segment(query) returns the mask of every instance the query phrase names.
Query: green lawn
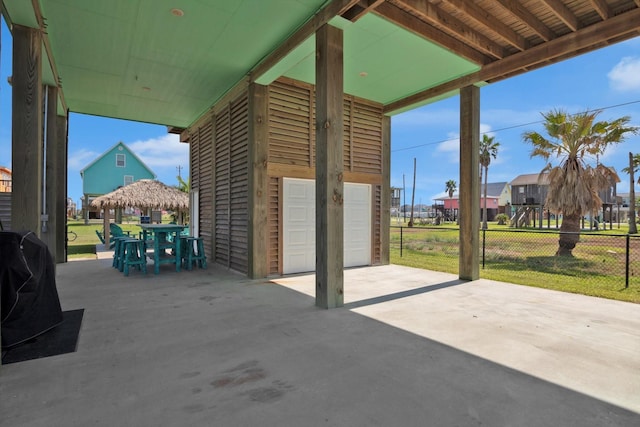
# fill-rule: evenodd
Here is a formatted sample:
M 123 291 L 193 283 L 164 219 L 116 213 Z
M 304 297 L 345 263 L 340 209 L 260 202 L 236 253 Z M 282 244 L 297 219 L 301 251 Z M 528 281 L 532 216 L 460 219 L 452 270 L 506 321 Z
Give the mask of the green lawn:
M 554 233 L 537 233 L 525 230 L 517 232 L 505 232 L 509 228 L 491 224 L 486 234 L 485 257 L 485 268 L 480 270 L 480 277 L 519 284 L 632 302 L 640 304 L 640 238 L 630 238 L 630 274 L 629 287 L 625 289 L 625 250 L 626 236 L 615 236 L 628 232 L 625 226 L 618 229 L 594 232 L 585 231 L 574 251 L 574 258 L 561 258 L 553 256 L 557 247 L 558 236 Z M 400 231 L 396 228 L 391 230 L 391 263 L 458 274 L 458 230 L 449 225 L 435 228 L 416 227 L 403 229 L 403 251 L 400 257 Z
M 69 240 L 67 255 L 69 259 L 95 258 L 95 246 L 101 243 L 95 232 L 97 230 L 102 233 L 103 229 L 103 223 L 95 221 L 85 225 L 81 219 L 77 221 L 68 221 L 68 230 L 77 233 L 77 238 L 73 241 Z M 134 221 L 128 223 L 125 222 L 119 226 L 125 231 L 129 231 L 137 235 L 141 228 Z M 71 233 L 69 233 L 69 239 L 73 238 Z

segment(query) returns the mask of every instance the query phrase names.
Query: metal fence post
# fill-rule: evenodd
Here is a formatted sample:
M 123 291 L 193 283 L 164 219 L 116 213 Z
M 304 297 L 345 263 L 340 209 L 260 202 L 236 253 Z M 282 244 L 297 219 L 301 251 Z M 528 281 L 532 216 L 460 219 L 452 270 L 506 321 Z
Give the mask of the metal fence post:
M 403 228 L 405 227 L 400 227 L 400 257 L 402 257 L 403 247 Z
M 482 229 L 483 236 L 482 245 L 482 267 L 484 270 L 485 266 L 485 256 L 486 238 L 486 229 Z
M 626 251 L 625 282 L 625 288 L 628 288 L 629 284 L 629 280 L 630 260 L 630 236 L 628 233 L 626 236 Z

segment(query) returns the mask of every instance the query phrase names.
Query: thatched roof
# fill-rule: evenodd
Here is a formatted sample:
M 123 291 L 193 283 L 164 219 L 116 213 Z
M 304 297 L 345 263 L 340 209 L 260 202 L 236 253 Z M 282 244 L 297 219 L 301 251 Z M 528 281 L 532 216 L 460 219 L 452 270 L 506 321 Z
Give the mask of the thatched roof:
M 91 202 L 92 206 L 100 208 L 124 208 L 129 207 L 159 209 L 184 210 L 188 209 L 189 205 L 189 199 L 188 194 L 181 191 L 174 187 L 170 187 L 159 181 L 146 179 L 142 179 L 126 186 L 120 188 L 110 193 L 98 197 Z

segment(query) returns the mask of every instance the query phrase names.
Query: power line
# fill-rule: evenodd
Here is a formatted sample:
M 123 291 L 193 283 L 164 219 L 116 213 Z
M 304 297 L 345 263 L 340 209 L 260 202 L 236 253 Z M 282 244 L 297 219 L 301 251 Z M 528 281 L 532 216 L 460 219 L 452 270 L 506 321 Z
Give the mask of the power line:
M 458 138 L 451 138 L 449 139 L 425 143 L 412 146 L 395 149 L 390 152 L 395 152 L 411 150 L 428 146 L 432 145 L 436 145 L 447 142 L 452 142 L 458 140 Z M 495 133 L 499 132 L 532 125 L 539 124 L 544 122 L 544 120 L 540 120 L 531 122 L 505 127 L 485 132 L 480 133 L 480 135 L 491 133 Z M 600 108 L 588 109 L 583 112 L 601 111 L 640 103 L 640 100 L 617 104 Z

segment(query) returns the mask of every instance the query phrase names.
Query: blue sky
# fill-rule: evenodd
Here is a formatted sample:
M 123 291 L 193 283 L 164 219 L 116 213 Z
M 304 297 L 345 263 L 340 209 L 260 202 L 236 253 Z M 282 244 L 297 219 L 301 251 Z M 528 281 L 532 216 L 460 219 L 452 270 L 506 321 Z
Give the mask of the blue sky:
M 545 166 L 543 161 L 529 158 L 530 147 L 522 142 L 522 133 L 532 130 L 543 132 L 540 113 L 559 107 L 572 113 L 592 109 L 605 109 L 598 118 L 607 120 L 629 115 L 633 125 L 640 126 L 640 37 L 484 87 L 480 91 L 481 105 L 481 132 L 489 132 L 501 144 L 497 159 L 493 160 L 489 170 L 489 182 L 510 181 L 520 174 L 538 172 Z M 406 202 L 410 203 L 413 174 L 413 158 L 417 158 L 416 203 L 431 204 L 434 198 L 444 195 L 445 182 L 450 179 L 459 180 L 458 138 L 459 134 L 459 97 L 445 100 L 392 117 L 392 143 L 391 186 L 402 187 L 404 173 L 406 185 Z M 178 166 L 182 167 L 182 176 L 188 176 L 188 145 L 178 142 L 178 136 L 166 134 L 166 127 L 71 113 L 69 121 L 69 156 L 68 195 L 78 202 L 82 194 L 82 184 L 79 171 L 118 141 L 124 141 L 157 175 L 159 180 L 172 186 L 177 183 Z M 11 73 L 11 37 L 3 22 L 0 73 L 0 165 L 11 167 L 11 89 L 6 80 Z M 631 137 L 624 143 L 611 148 L 600 158 L 601 162 L 618 170 L 622 182 L 618 184 L 618 192 L 629 192 L 629 177 L 619 171 L 628 164 L 628 152 L 640 153 L 640 135 Z

